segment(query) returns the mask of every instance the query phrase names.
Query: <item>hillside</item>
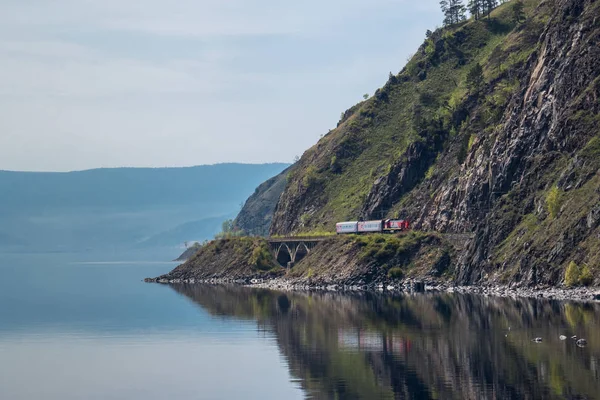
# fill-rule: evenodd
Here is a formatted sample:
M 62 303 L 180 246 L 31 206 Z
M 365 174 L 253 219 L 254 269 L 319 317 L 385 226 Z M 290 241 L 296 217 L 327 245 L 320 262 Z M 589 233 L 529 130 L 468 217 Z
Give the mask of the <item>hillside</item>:
M 262 183 L 246 201 L 244 205 L 234 221 L 234 225 L 237 229 L 241 230 L 250 235 L 268 235 L 272 221 L 273 213 L 279 199 L 286 186 L 288 174 L 293 170 L 293 167 L 289 167 L 279 174 Z
M 253 278 L 261 278 L 278 276 L 284 272 L 283 268 L 276 264 L 270 253 L 267 241 L 262 238 L 238 237 L 229 239 L 213 240 L 199 247 L 196 251 L 185 263 L 180 265 L 167 274 L 154 278 L 146 278 L 147 281 L 165 282 L 170 281 L 191 281 L 216 279 L 233 280 L 247 280 Z
M 76 251 L 100 249 L 127 249 L 143 247 L 179 247 L 186 241 L 210 239 L 220 230 L 222 220 L 233 216 L 240 208 L 240 203 L 250 195 L 256 186 L 286 168 L 286 164 L 247 165 L 243 164 L 220 164 L 185 168 L 128 168 L 102 169 L 65 173 L 41 173 L 0 171 L 0 249 L 13 249 L 27 251 Z M 174 249 L 173 258 L 179 250 Z
M 568 265 L 574 263 L 589 277 L 585 283 L 600 283 L 600 130 L 600 1 L 591 0 L 525 0 L 524 20 L 513 19 L 511 1 L 493 10 L 490 19 L 472 20 L 432 32 L 401 72 L 392 76 L 372 97 L 345 112 L 337 127 L 304 153 L 287 180 L 287 185 L 275 208 L 270 233 L 277 236 L 334 229 L 335 222 L 360 218 L 404 217 L 412 219 L 414 229 L 444 233 L 475 233 L 466 250 L 457 255 L 453 278 L 462 283 L 492 282 L 531 284 L 561 284 Z

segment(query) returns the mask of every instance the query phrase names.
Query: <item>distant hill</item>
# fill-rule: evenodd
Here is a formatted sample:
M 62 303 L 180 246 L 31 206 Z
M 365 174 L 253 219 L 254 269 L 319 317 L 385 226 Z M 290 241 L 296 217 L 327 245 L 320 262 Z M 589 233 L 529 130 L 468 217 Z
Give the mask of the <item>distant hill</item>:
M 26 172 L 0 171 L 0 249 L 17 245 L 34 247 L 38 250 L 66 250 L 107 249 L 146 246 L 173 246 L 188 240 L 201 240 L 212 237 L 219 227 L 221 220 L 233 216 L 259 183 L 280 173 L 288 164 L 222 164 L 184 168 L 125 168 L 101 169 L 64 173 Z
M 192 221 L 189 221 L 169 229 L 156 234 L 139 242 L 137 246 L 144 247 L 167 246 L 182 245 L 185 241 L 192 242 L 200 242 L 205 239 L 214 237 L 217 233 L 221 232 L 223 220 L 235 218 L 235 212 L 229 214 Z

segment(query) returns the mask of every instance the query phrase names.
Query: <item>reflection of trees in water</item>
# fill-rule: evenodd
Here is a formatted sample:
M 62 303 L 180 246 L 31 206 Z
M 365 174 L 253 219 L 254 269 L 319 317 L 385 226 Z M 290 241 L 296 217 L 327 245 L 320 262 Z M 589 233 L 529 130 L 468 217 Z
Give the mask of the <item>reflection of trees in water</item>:
M 309 396 L 316 398 L 393 398 L 488 399 L 595 398 L 600 392 L 600 307 L 595 304 L 563 303 L 545 300 L 493 298 L 452 294 L 405 296 L 384 296 L 372 293 L 345 295 L 330 293 L 287 293 L 238 287 L 184 286 L 172 287 L 196 302 L 211 313 L 255 320 L 275 333 L 282 352 L 288 361 L 292 374 L 298 378 Z M 560 335 L 587 337 L 587 348 L 578 348 L 572 340 L 559 341 Z M 544 337 L 541 344 L 532 343 L 531 339 L 538 336 Z

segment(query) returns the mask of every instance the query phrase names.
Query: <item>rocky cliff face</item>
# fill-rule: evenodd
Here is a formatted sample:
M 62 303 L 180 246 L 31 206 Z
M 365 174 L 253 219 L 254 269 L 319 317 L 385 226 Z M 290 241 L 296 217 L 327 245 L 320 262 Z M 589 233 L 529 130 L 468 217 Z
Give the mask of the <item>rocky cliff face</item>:
M 461 256 L 454 279 L 462 283 L 489 281 L 526 284 L 556 284 L 562 282 L 567 265 L 573 262 L 583 275 L 585 268 L 600 284 L 600 128 L 600 0 L 533 0 L 526 2 L 526 22 L 520 23 L 511 20 L 510 2 L 494 11 L 492 20 L 472 21 L 458 27 L 433 33 L 403 71 L 390 79 L 372 98 L 346 113 L 339 127 L 306 152 L 288 181 L 274 214 L 271 232 L 277 234 L 326 229 L 332 230 L 336 220 L 398 216 L 411 218 L 418 230 L 476 234 Z M 484 69 L 481 83 L 469 77 L 478 63 Z
M 247 200 L 234 222 L 234 226 L 238 229 L 242 230 L 248 234 L 263 236 L 268 234 L 271 224 L 273 213 L 276 205 L 287 183 L 287 176 L 294 167 L 288 167 L 283 172 L 261 184 Z
M 598 179 L 594 179 L 600 166 L 597 153 L 588 147 L 591 140 L 595 141 L 599 131 L 593 120 L 598 121 L 600 90 L 600 9 L 595 1 L 564 1 L 542 4 L 554 10 L 539 39 L 536 48 L 520 72 L 519 83 L 497 127 L 490 132 L 473 132 L 476 136 L 463 164 L 434 194 L 429 207 L 419 213 L 419 223 L 424 229 L 466 231 L 473 227 L 477 234 L 463 258 L 457 279 L 464 282 L 473 282 L 494 277 L 516 282 L 525 280 L 530 283 L 555 283 L 561 280 L 563 267 L 570 261 L 598 266 L 597 254 L 584 250 L 580 245 L 586 243 L 592 251 L 598 244 Z M 550 210 L 551 193 L 557 193 L 557 211 Z

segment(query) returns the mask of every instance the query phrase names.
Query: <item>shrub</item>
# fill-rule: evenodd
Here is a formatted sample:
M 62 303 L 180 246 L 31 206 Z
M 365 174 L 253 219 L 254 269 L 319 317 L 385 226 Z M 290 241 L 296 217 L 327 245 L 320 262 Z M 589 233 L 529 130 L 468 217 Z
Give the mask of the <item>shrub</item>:
M 468 151 L 470 151 L 475 141 L 477 135 L 471 134 L 469 138 L 468 145 Z
M 419 93 L 419 103 L 425 106 L 432 106 L 436 105 L 437 101 L 437 99 L 436 95 L 431 92 L 427 91 L 426 91 Z
M 560 210 L 562 201 L 562 194 L 560 190 L 556 185 L 550 189 L 546 198 L 546 204 L 547 210 L 549 214 L 552 218 L 556 218 Z
M 467 157 L 470 147 L 469 145 L 471 141 L 471 135 L 463 135 L 461 142 L 461 146 L 459 150 L 456 155 L 458 163 L 460 164 L 464 163 Z
M 433 177 L 435 170 L 435 164 L 432 164 L 428 169 L 425 175 L 426 180 L 427 179 L 431 179 Z
M 471 92 L 476 93 L 480 91 L 485 83 L 483 73 L 483 69 L 481 65 L 477 63 L 468 71 L 466 80 L 467 86 Z
M 425 53 L 428 56 L 432 56 L 435 52 L 435 45 L 433 41 L 434 40 L 428 39 L 426 40 Z
M 258 243 L 254 245 L 250 259 L 250 264 L 260 270 L 267 271 L 273 268 L 274 265 L 272 261 L 272 257 L 270 252 L 268 248 L 264 243 Z
M 593 276 L 588 266 L 586 265 L 585 265 L 581 268 L 580 273 L 579 282 L 581 285 L 588 286 L 592 284 L 593 278 Z
M 333 155 L 330 160 L 330 169 L 333 173 L 337 173 L 341 172 L 341 167 L 338 159 L 336 155 Z
M 572 287 L 577 285 L 579 282 L 581 273 L 578 265 L 573 261 L 571 261 L 568 266 L 565 273 L 565 283 L 568 287 Z
M 387 274 L 389 278 L 396 279 L 401 279 L 404 277 L 404 273 L 402 269 L 399 267 L 394 267 L 390 269 Z
M 388 242 L 379 249 L 375 254 L 375 258 L 380 262 L 387 260 L 394 256 L 396 253 L 396 244 L 394 243 L 390 243 Z
M 314 165 L 310 165 L 310 166 L 306 168 L 304 175 L 302 179 L 302 182 L 305 188 L 309 188 L 312 186 L 317 184 L 319 180 L 317 169 Z
M 596 136 L 591 139 L 583 150 L 582 153 L 583 156 L 588 158 L 595 159 L 600 156 L 600 136 Z

